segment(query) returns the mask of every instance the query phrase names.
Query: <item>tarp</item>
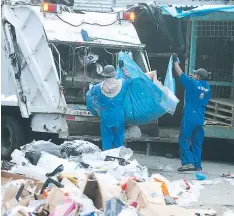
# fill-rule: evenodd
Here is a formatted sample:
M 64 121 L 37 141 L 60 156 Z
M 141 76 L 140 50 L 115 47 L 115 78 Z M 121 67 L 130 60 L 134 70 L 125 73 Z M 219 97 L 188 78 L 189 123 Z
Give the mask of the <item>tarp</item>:
M 185 11 L 182 9 L 177 8 L 176 6 L 160 5 L 159 6 L 162 10 L 164 14 L 170 15 L 174 17 L 179 18 L 199 16 L 203 16 L 211 13 L 218 12 L 234 12 L 234 5 L 211 5 L 199 6 L 193 9 Z
M 163 115 L 167 113 L 174 114 L 177 104 L 179 101 L 175 95 L 175 86 L 174 79 L 172 76 L 172 57 L 169 62 L 166 78 L 165 81 L 165 86 L 159 84 L 153 83 L 153 81 L 149 79 L 137 64 L 129 57 L 128 53 L 120 52 L 118 58 L 119 60 L 123 60 L 125 67 L 131 75 L 131 80 L 124 102 L 124 108 L 126 119 L 126 123 L 132 125 L 137 125 L 146 124 L 151 122 L 157 119 Z M 91 95 L 90 90 L 86 96 L 88 110 L 92 113 L 100 116 L 100 107 L 98 99 L 95 95 Z M 117 79 L 124 78 L 122 70 L 118 66 L 117 71 Z

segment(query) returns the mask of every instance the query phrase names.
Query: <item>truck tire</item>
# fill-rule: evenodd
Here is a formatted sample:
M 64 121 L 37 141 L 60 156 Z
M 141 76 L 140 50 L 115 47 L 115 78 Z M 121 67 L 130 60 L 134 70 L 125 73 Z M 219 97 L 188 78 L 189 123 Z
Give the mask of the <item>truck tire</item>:
M 1 134 L 2 132 L 1 141 L 1 156 L 3 159 L 7 159 L 10 158 L 11 154 L 15 149 L 19 149 L 19 147 L 25 143 L 26 138 L 24 130 L 22 125 L 20 125 L 18 120 L 15 118 L 11 116 L 7 115 L 3 116 L 2 117 L 2 123 Z

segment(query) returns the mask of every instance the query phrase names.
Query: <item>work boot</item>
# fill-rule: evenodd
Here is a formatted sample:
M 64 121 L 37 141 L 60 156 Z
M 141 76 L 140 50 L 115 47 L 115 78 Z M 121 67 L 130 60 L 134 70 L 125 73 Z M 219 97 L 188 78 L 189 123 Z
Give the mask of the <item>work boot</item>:
M 187 164 L 185 165 L 184 165 L 177 169 L 177 171 L 181 172 L 192 171 L 198 171 L 197 168 L 194 168 L 196 167 L 192 164 Z

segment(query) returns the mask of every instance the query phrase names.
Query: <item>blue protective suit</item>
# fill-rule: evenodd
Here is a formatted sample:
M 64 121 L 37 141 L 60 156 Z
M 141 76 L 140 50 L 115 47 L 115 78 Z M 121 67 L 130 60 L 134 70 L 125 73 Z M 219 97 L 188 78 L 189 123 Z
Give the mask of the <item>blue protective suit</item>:
M 180 150 L 180 154 L 182 165 L 193 164 L 197 168 L 201 168 L 201 161 L 202 145 L 204 138 L 204 132 L 203 128 L 205 116 L 205 110 L 211 96 L 211 90 L 209 85 L 206 81 L 202 80 L 199 81 L 194 79 L 190 78 L 183 73 L 180 77 L 180 83 L 184 86 L 185 90 L 185 103 L 183 116 L 181 124 L 179 140 Z
M 108 97 L 102 94 L 101 89 L 101 85 L 99 84 L 95 85 L 92 89 L 92 94 L 96 94 L 100 103 L 101 109 L 100 113 L 101 121 L 101 130 L 102 144 L 102 148 L 103 150 L 107 150 L 111 149 L 113 144 L 114 144 L 115 149 L 123 145 L 124 141 L 125 123 L 125 116 L 123 103 L 130 81 L 130 79 L 122 79 L 122 86 L 121 90 L 115 97 L 111 98 Z

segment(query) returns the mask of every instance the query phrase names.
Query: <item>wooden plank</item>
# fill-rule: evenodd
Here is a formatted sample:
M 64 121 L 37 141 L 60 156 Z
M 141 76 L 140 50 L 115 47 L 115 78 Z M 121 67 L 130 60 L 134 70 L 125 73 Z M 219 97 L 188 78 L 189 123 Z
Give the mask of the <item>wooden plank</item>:
M 223 108 L 219 108 L 218 111 L 224 112 L 232 114 L 232 110 L 230 110 Z
M 215 107 L 216 106 L 212 105 L 209 104 L 205 107 L 211 109 L 215 109 Z
M 224 105 L 234 107 L 234 100 L 228 99 L 211 99 L 210 102 L 214 103 L 218 103 L 220 105 Z
M 211 116 L 216 117 L 230 121 L 233 120 L 231 119 L 233 118 L 229 117 L 219 114 L 210 112 L 206 112 L 206 114 Z
M 223 126 L 221 125 L 226 126 L 230 126 L 230 124 L 222 122 L 208 118 L 206 118 L 205 125 L 219 125 Z

